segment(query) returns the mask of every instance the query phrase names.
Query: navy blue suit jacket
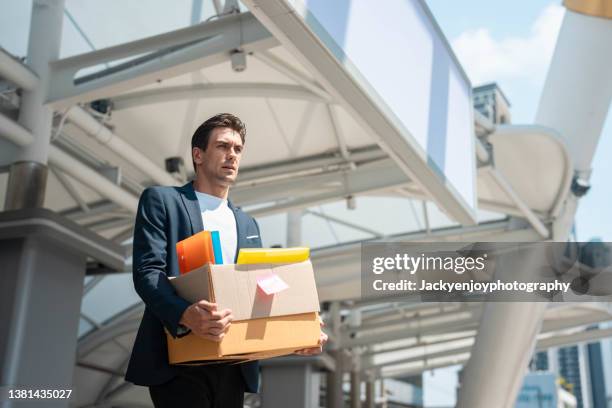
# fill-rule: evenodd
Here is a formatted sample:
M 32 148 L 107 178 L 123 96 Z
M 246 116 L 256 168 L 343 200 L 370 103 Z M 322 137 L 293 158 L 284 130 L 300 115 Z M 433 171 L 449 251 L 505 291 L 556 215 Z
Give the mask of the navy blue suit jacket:
M 149 187 L 141 194 L 135 223 L 133 249 L 133 278 L 136 291 L 145 303 L 145 309 L 133 348 L 126 375 L 126 380 L 138 385 L 148 386 L 162 384 L 176 376 L 177 368 L 168 364 L 167 345 L 164 327 L 174 336 L 176 336 L 182 314 L 191 303 L 178 296 L 169 281 L 168 276 L 179 276 L 179 270 L 175 246 L 177 242 L 203 230 L 202 218 L 196 195 L 191 182 L 181 187 Z M 237 229 L 237 249 L 261 247 L 261 241 L 259 228 L 255 220 L 227 201 L 235 216 Z M 240 365 L 248 392 L 257 392 L 259 377 L 259 366 L 257 362 L 249 362 Z

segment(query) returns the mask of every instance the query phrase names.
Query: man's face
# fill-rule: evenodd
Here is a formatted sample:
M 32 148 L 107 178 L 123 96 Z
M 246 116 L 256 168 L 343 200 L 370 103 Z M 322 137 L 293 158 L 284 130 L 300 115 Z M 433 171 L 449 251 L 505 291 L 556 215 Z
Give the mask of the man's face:
M 214 128 L 211 133 L 206 150 L 198 148 L 193 148 L 192 153 L 193 159 L 199 172 L 203 173 L 205 177 L 214 182 L 225 186 L 229 186 L 235 182 L 237 176 L 243 148 L 243 144 L 239 133 L 229 128 Z

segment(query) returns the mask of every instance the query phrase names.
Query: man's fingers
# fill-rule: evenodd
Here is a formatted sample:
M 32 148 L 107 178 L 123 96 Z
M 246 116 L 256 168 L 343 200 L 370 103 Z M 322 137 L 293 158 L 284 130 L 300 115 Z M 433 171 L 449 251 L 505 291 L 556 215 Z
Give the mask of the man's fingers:
M 220 311 L 213 311 L 209 312 L 209 320 L 221 320 L 229 316 L 232 316 L 232 320 L 233 320 L 232 311 L 229 309 L 224 309 Z
M 233 320 L 233 315 L 230 314 L 224 318 L 218 321 L 219 322 L 225 327 L 229 326 Z
M 322 348 L 320 347 L 315 347 L 311 348 L 308 348 L 296 351 L 295 354 L 304 355 L 312 355 L 319 354 L 322 352 Z
M 199 308 L 209 311 L 207 312 L 212 312 L 217 310 L 217 305 L 216 303 L 212 303 L 208 301 L 204 300 L 202 300 L 196 303 L 196 304 Z
M 223 319 L 219 320 L 214 320 L 208 321 L 202 325 L 209 328 L 221 329 L 226 330 L 229 326 L 230 325 L 232 320 L 231 321 L 232 316 L 230 315 Z

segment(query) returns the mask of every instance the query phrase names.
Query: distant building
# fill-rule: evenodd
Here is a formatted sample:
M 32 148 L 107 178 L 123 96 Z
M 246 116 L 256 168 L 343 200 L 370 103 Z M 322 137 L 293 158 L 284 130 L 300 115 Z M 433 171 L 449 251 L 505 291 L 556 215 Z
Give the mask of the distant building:
M 587 408 L 585 402 L 586 396 L 582 386 L 587 384 L 581 373 L 581 365 L 585 365 L 585 361 L 581 359 L 581 355 L 579 352 L 579 346 L 572 346 L 557 349 L 559 375 L 572 387 L 572 392 L 576 397 L 578 403 L 576 408 Z
M 550 371 L 550 365 L 548 359 L 548 354 L 546 351 L 536 352 L 530 364 L 530 371 Z
M 549 372 L 535 372 L 525 376 L 524 382 L 516 401 L 515 408 L 577 408 L 577 403 L 576 398 L 570 393 L 559 385 L 556 374 Z
M 611 344 L 609 340 L 605 340 L 591 343 L 559 348 L 554 348 L 547 351 L 536 352 L 530 364 L 530 371 L 535 372 L 552 372 L 561 379 L 565 387 L 577 398 L 577 408 L 607 408 L 612 407 L 612 399 L 610 395 L 609 384 L 612 380 L 610 376 L 611 368 L 607 357 L 611 354 L 609 349 Z
M 510 107 L 511 106 L 509 101 L 496 83 L 490 83 L 473 88 L 473 103 L 475 109 L 490 120 L 495 124 L 506 124 L 511 122 Z

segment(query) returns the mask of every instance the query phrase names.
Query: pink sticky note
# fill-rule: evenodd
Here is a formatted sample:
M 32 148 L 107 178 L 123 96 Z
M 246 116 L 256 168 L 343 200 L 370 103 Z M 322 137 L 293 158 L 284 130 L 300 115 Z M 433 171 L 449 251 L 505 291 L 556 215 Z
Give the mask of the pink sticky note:
M 257 277 L 257 283 L 260 288 L 268 295 L 278 293 L 290 287 L 276 274 L 271 274 L 269 275 L 265 275 Z

